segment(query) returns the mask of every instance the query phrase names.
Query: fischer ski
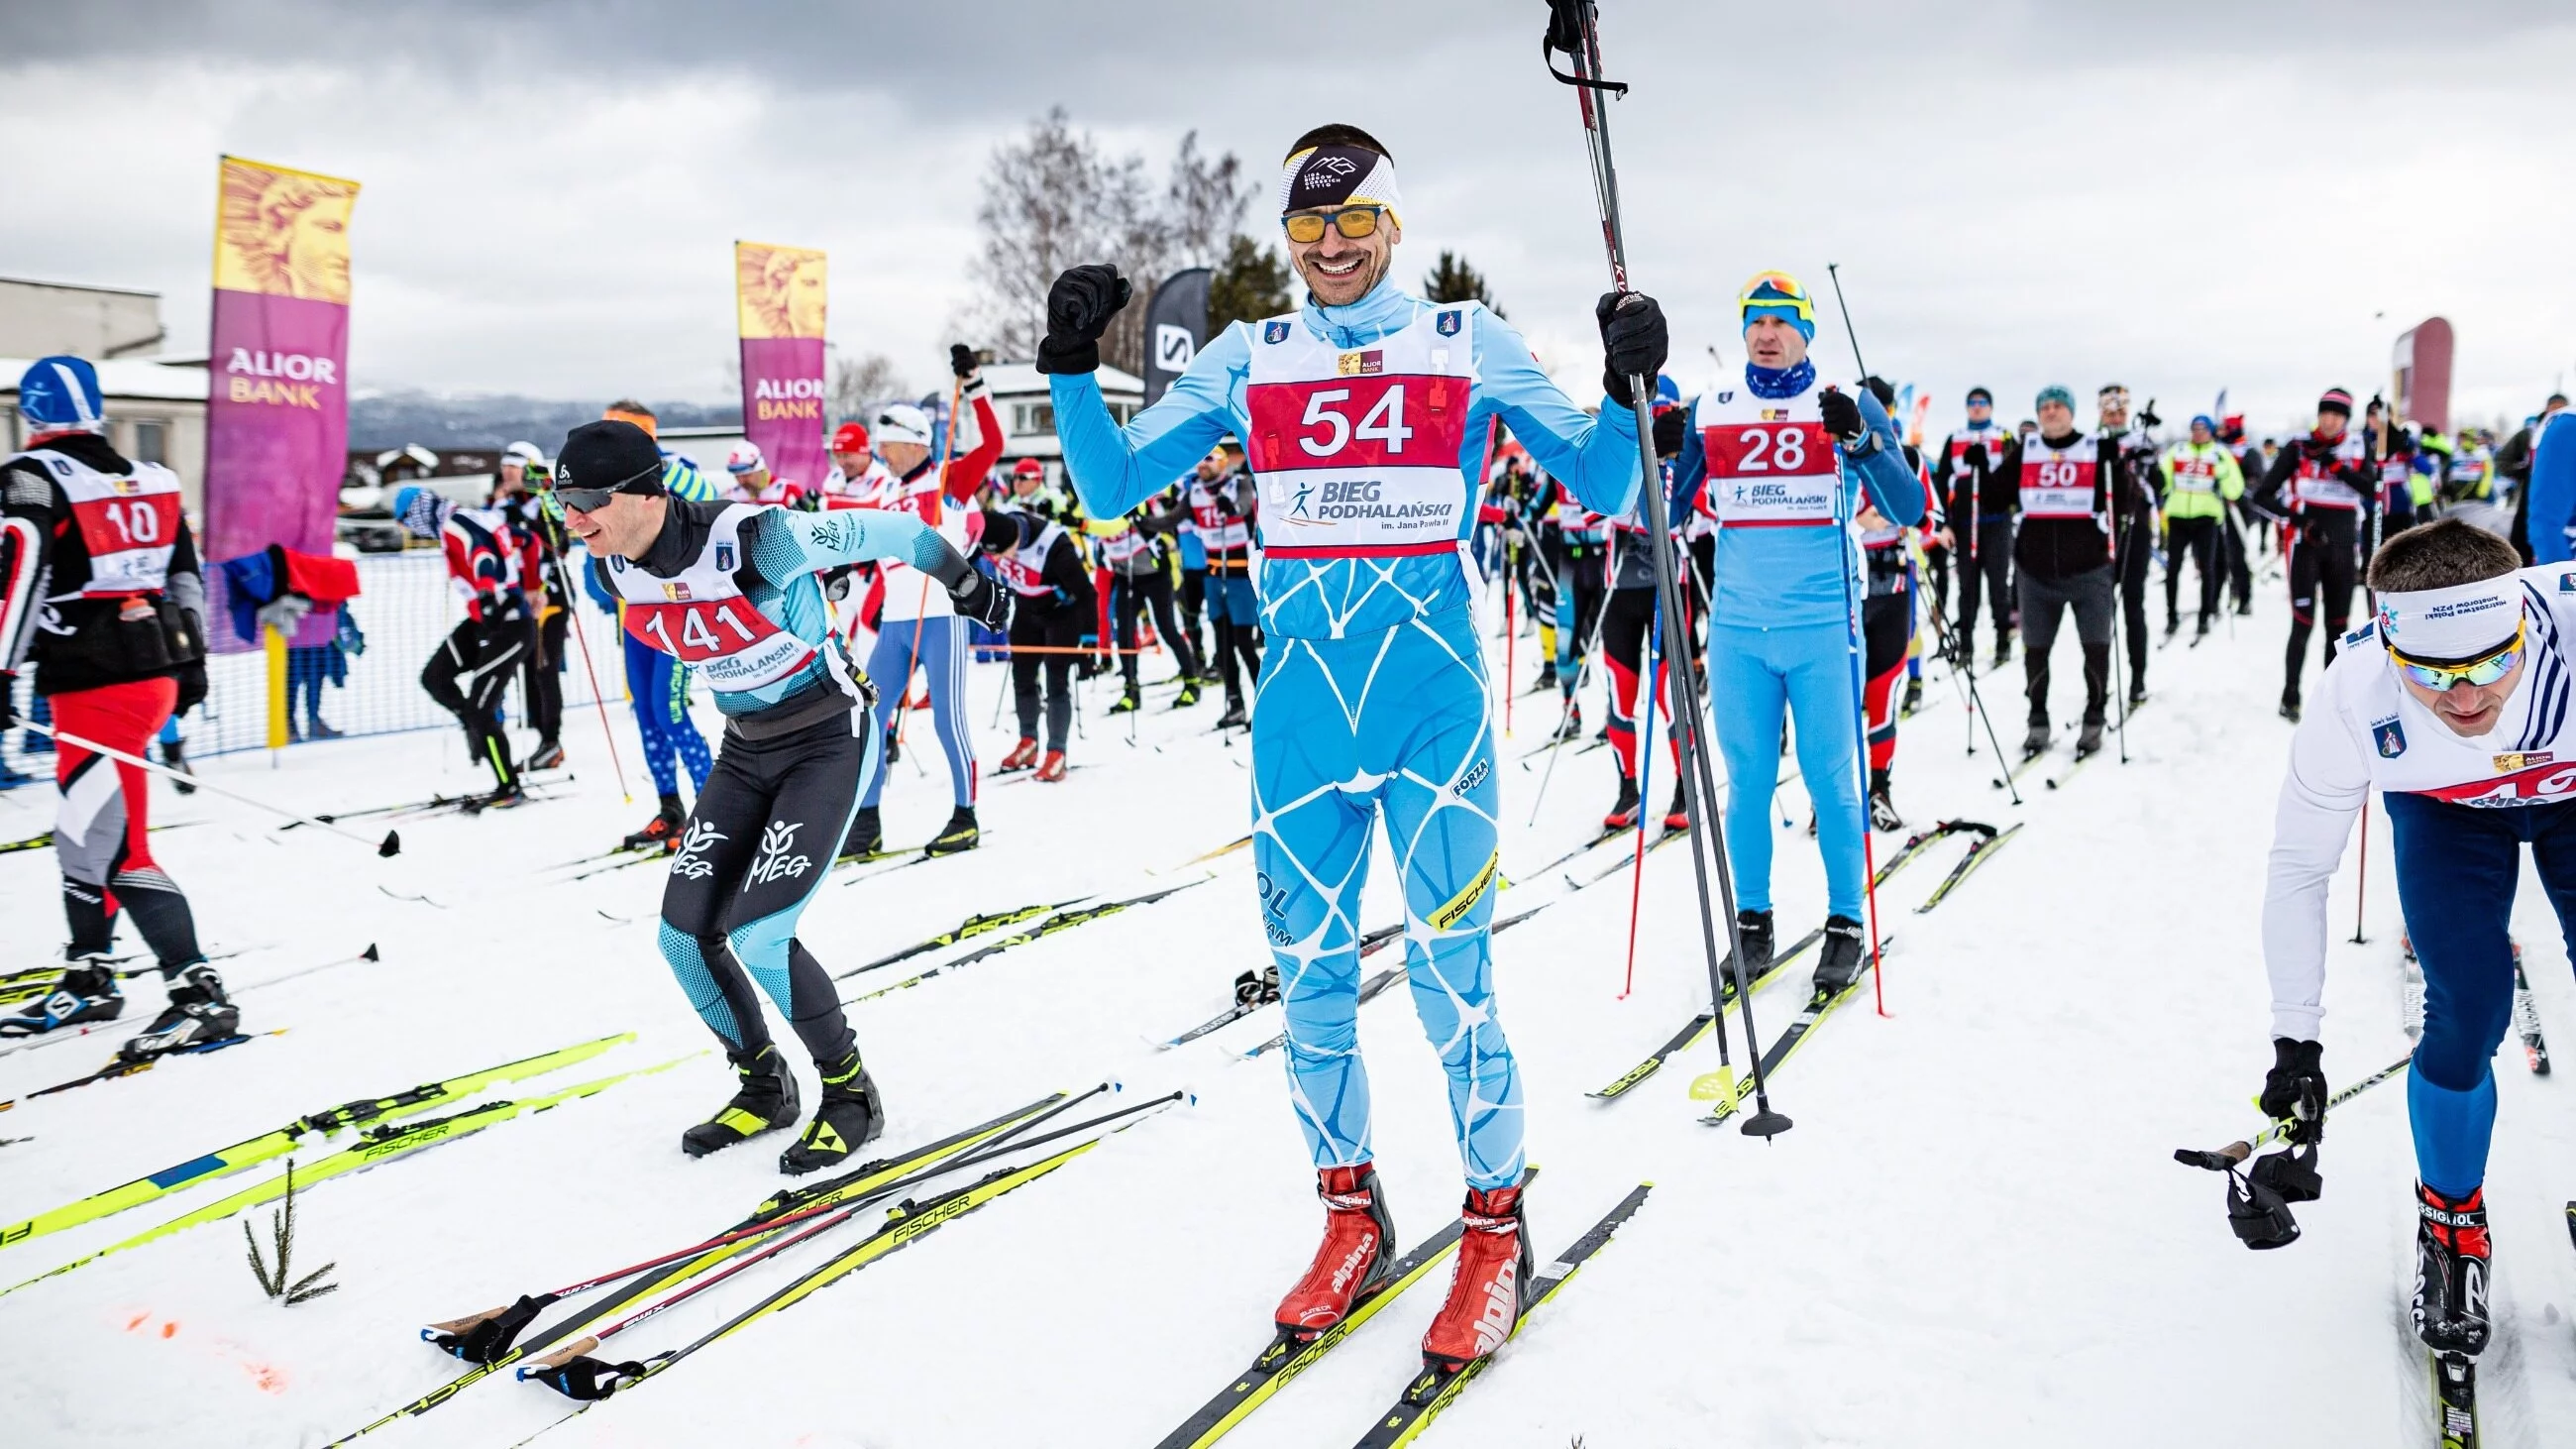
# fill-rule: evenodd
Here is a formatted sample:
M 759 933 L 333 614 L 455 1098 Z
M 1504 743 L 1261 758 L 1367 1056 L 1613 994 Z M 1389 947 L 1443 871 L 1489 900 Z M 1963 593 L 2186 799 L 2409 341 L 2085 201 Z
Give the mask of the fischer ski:
M 1247 1369 L 1162 1440 L 1155 1449 L 1204 1449 L 1225 1435 L 1389 1303 L 1420 1280 L 1453 1252 L 1464 1233 L 1463 1218 L 1453 1218 L 1448 1225 L 1407 1252 L 1392 1267 L 1388 1281 L 1377 1290 L 1356 1298 L 1347 1315 L 1311 1338 L 1274 1326 L 1274 1337 Z M 1526 1168 L 1520 1182 L 1524 1189 L 1539 1175 L 1538 1167 Z
M 150 1070 L 159 1062 L 169 1058 L 204 1054 L 248 1043 L 261 1037 L 284 1035 L 288 1028 L 276 1028 L 255 1034 L 240 1034 L 194 1043 L 139 1060 L 115 1059 L 99 1070 L 50 1086 L 31 1091 L 19 1098 L 0 1100 L 0 1111 L 11 1110 L 20 1103 L 34 1098 L 61 1093 L 99 1082 L 136 1075 Z
M 588 1059 L 635 1038 L 634 1033 L 620 1033 L 396 1093 L 318 1110 L 277 1129 L 75 1201 L 32 1218 L 0 1228 L 0 1248 L 129 1209 L 193 1184 L 257 1165 L 296 1150 L 305 1136 L 406 1117 L 466 1097 L 487 1087 L 551 1072 Z
M 908 1199 L 892 1207 L 876 1231 L 748 1309 L 679 1348 L 638 1361 L 610 1364 L 586 1356 L 596 1342 L 586 1339 L 515 1372 L 518 1379 L 543 1383 L 583 1403 L 555 1424 L 577 1417 L 598 1401 L 631 1388 L 681 1362 L 700 1349 L 728 1337 L 899 1250 L 1021 1186 L 1048 1175 L 1159 1109 L 1187 1099 L 1187 1093 L 1177 1091 L 1121 1113 L 1129 1118 L 1108 1132 L 1035 1162 L 1012 1168 L 1000 1168 L 974 1183 L 918 1201 Z M 793 1242 L 834 1224 L 828 1221 L 788 1239 Z
M 1863 966 L 1850 985 L 1837 992 L 1812 991 L 1801 1013 L 1791 1021 L 1761 1057 L 1759 1073 L 1742 1078 L 1731 1090 L 1715 1097 L 1717 1105 L 1701 1119 L 1704 1125 L 1720 1125 L 1731 1119 L 1751 1093 L 1754 1081 L 1767 1081 L 1808 1040 L 1817 1026 L 1843 1004 L 1856 996 L 1875 970 L 1879 959 L 1892 947 L 1894 936 L 1881 938 L 1876 950 L 1863 957 Z M 1694 1099 L 1709 1100 L 1703 1086 L 1709 1079 L 1694 1083 Z
M 1358 1440 L 1355 1449 L 1395 1449 L 1411 1442 L 1493 1362 L 1495 1354 L 1486 1354 L 1454 1369 L 1441 1365 L 1426 1365 L 1376 1424 Z M 1531 1282 L 1505 1343 L 1534 1312 L 1550 1301 L 1641 1207 L 1654 1185 L 1642 1182 L 1564 1251 L 1541 1268 Z
M 1078 896 L 1064 901 L 1034 904 L 1000 912 L 972 914 L 957 926 L 919 942 L 835 975 L 832 979 L 843 980 L 939 949 L 1076 904 L 1086 897 Z
M 0 843 L 0 855 L 47 848 L 54 844 L 55 834 L 49 830 L 34 836 Z M 182 821 L 149 826 L 149 833 L 160 833 L 171 830 L 184 829 L 204 822 L 194 821 Z
M 425 1414 L 483 1378 L 544 1349 L 667 1284 L 693 1279 L 767 1234 L 778 1220 L 897 1188 L 937 1165 L 1036 1117 L 1071 1105 L 1061 1092 L 893 1159 L 875 1159 L 841 1176 L 771 1196 L 732 1229 L 692 1247 L 540 1295 L 520 1297 L 514 1304 L 421 1329 L 421 1337 L 477 1367 L 325 1446 L 334 1449 L 397 1420 Z M 556 1300 L 643 1273 L 620 1291 L 514 1346 L 511 1339 Z
M 389 1124 L 361 1129 L 360 1141 L 303 1167 L 297 1187 L 301 1192 L 327 1178 L 364 1170 L 422 1149 L 476 1133 L 519 1116 L 540 1113 L 568 1101 L 590 1096 L 633 1078 L 660 1072 L 699 1055 L 701 1051 L 651 1066 L 613 1074 L 539 1097 L 485 1103 L 448 1116 L 404 1125 Z M 209 1222 L 219 1220 L 285 1195 L 289 1179 L 282 1175 L 75 1259 L 1 1291 L 0 1297 L 68 1272 L 109 1255 Z
M 2428 1352 L 2432 1378 L 2432 1390 L 2439 1419 L 2441 1449 L 2479 1449 L 2480 1439 L 2477 1422 L 2475 1360 L 2465 1354 Z
M 1662 1046 L 1616 1080 L 1586 1095 L 1597 1100 L 1615 1100 L 1660 1070 L 1669 1058 L 1688 1050 L 1711 1033 L 1723 1013 L 1734 1008 L 1740 998 L 1731 956 L 1721 971 L 1723 999 L 1714 1011 L 1702 1011 Z M 1750 984 L 1757 989 L 1820 942 L 1825 930 L 1819 925 L 1779 954 Z
M 1921 904 L 1914 908 L 1916 914 L 1927 913 L 1935 908 L 1969 875 L 1983 864 L 2023 828 L 2023 822 L 2017 822 L 1999 831 L 1985 827 L 1990 833 L 1975 843 Z
M 1150 904 L 1209 881 L 1214 876 L 1203 876 L 1196 880 L 1139 896 L 1056 912 L 1035 926 L 893 984 L 843 999 L 846 1006 L 906 989 L 1025 944 L 1138 906 Z

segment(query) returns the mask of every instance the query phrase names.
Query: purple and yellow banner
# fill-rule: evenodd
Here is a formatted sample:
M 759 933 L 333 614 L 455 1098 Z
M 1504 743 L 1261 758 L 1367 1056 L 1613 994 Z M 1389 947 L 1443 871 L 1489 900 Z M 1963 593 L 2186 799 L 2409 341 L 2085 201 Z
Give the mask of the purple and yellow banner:
M 221 159 L 214 264 L 205 496 L 207 559 L 218 562 L 275 545 L 315 554 L 332 552 L 338 493 L 345 469 L 348 420 L 346 365 L 350 287 L 349 228 L 359 183 L 227 156 Z M 331 610 L 315 610 L 293 643 L 324 643 L 335 625 Z M 226 631 L 214 631 L 216 648 L 245 648 Z
M 773 476 L 816 490 L 831 467 L 826 445 L 825 386 L 826 253 L 738 240 L 735 253 L 745 435 L 763 451 Z

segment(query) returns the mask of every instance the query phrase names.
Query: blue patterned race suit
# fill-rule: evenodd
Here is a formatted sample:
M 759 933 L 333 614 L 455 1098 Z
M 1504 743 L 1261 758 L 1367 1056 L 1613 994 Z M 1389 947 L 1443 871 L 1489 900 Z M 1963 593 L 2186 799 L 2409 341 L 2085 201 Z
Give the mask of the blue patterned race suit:
M 1623 513 L 1637 488 L 1639 463 L 1632 414 L 1613 403 L 1596 424 L 1547 379 L 1516 332 L 1479 304 L 1427 304 L 1384 282 L 1356 303 L 1229 326 L 1156 404 L 1119 429 L 1089 373 L 1049 379 L 1071 476 L 1088 512 L 1110 517 L 1142 502 L 1229 432 L 1242 438 L 1260 487 L 1260 623 L 1270 643 L 1251 720 L 1255 852 L 1263 918 L 1282 981 L 1291 1098 L 1318 1168 L 1371 1160 L 1370 1092 L 1357 1044 L 1359 907 L 1373 822 L 1381 817 L 1404 883 L 1406 963 L 1416 1009 L 1448 1075 L 1453 1122 L 1469 1185 L 1487 1189 L 1515 1182 L 1523 1166 L 1521 1084 L 1493 1002 L 1488 932 L 1496 867 L 1498 796 L 1489 698 L 1465 550 L 1494 423 L 1499 420 L 1595 511 Z

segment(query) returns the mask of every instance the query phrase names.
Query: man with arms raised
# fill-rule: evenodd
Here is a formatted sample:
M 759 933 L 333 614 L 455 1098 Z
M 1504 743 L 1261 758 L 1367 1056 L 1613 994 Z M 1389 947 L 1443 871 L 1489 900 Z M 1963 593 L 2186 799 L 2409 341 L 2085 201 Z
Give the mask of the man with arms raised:
M 2263 918 L 2276 1061 L 2259 1100 L 2302 1146 L 2321 1138 L 2328 1091 L 2320 1063 L 2327 892 L 2355 818 L 2376 788 L 2389 815 L 2401 908 L 2426 980 L 2424 1024 L 2406 1079 L 2419 1182 L 2415 1326 L 2434 1351 L 2477 1354 L 2488 1340 L 2488 1234 L 2482 1187 L 2496 1107 L 2491 1060 L 2509 1023 L 2516 976 L 2508 928 L 2525 843 L 2563 927 L 2576 936 L 2576 751 L 2570 720 L 2569 638 L 2576 629 L 2576 565 L 2523 568 L 2511 543 L 2460 520 L 2446 518 L 2388 538 L 2367 574 L 2378 601 L 2376 620 L 2347 634 L 2292 742 L 2290 767 L 2279 797 Z
M 1612 391 L 1595 422 L 1553 386 L 1517 333 L 1479 303 L 1428 304 L 1387 280 L 1404 213 L 1387 148 L 1354 126 L 1311 130 L 1288 150 L 1277 193 L 1288 253 L 1308 292 L 1296 313 L 1232 325 L 1200 352 L 1170 391 L 1121 430 L 1094 381 L 1101 335 L 1130 292 L 1111 267 L 1079 266 L 1055 281 L 1041 354 L 1073 483 L 1093 516 L 1120 514 L 1151 496 L 1230 431 L 1247 444 L 1263 555 L 1258 622 L 1270 645 L 1250 723 L 1257 867 L 1267 884 L 1261 906 L 1283 988 L 1291 1091 L 1329 1213 L 1325 1242 L 1273 1317 L 1282 1336 L 1313 1338 L 1386 1281 L 1399 1250 L 1372 1160 L 1369 1087 L 1356 1043 L 1358 913 L 1373 823 L 1381 816 L 1404 879 L 1407 963 L 1418 1013 L 1442 1060 L 1467 1188 L 1464 1235 L 1448 1299 L 1423 1340 L 1428 1361 L 1452 1369 L 1492 1351 L 1524 1300 L 1533 1262 L 1522 1232 L 1522 1090 L 1493 999 L 1489 945 L 1499 806 L 1487 677 L 1471 605 L 1478 584 L 1467 559 L 1491 422 L 1496 419 L 1598 513 L 1624 514 L 1640 480 L 1640 457 L 1625 377 L 1655 375 L 1666 354 L 1666 324 L 1651 298 L 1605 296 L 1598 305 Z

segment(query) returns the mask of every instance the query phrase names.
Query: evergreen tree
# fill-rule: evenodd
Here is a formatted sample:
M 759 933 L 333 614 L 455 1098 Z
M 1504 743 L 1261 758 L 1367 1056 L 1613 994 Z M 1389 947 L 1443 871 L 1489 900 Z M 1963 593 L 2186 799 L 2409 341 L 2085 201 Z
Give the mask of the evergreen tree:
M 1505 315 L 1489 294 L 1485 278 L 1463 256 L 1444 249 L 1430 272 L 1426 273 L 1421 284 L 1424 298 L 1434 303 L 1478 301 L 1500 317 Z
M 1211 337 L 1234 320 L 1252 321 L 1285 313 L 1294 307 L 1290 292 L 1290 271 L 1278 253 L 1242 233 L 1232 235 L 1226 256 L 1211 276 L 1208 306 L 1208 326 Z

